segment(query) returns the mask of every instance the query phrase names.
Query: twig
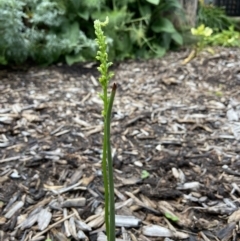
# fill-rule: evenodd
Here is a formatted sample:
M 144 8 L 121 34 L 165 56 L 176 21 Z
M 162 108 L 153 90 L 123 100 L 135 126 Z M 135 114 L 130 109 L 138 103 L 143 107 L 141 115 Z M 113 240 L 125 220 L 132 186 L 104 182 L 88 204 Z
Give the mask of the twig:
M 31 240 L 33 240 L 38 237 L 44 234 L 52 228 L 56 226 L 66 220 L 75 215 L 75 213 L 71 213 L 73 214 L 69 215 L 61 220 L 60 220 L 57 222 L 51 225 L 47 228 L 41 232 L 35 235 Z

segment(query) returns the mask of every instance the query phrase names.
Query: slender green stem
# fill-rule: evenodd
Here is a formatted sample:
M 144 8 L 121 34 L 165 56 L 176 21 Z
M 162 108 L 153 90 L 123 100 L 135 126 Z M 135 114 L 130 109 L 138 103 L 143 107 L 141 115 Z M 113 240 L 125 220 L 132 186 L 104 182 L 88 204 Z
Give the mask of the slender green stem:
M 107 151 L 107 126 L 106 115 L 105 113 L 104 120 L 104 130 L 103 147 L 102 166 L 103 174 L 104 186 L 105 208 L 105 218 L 106 232 L 108 235 L 109 231 L 109 209 L 108 211 L 109 203 L 109 185 L 108 174 Z M 107 88 L 104 88 L 103 92 L 104 98 L 104 112 L 107 113 L 107 105 L 108 107 L 107 98 Z
M 108 241 L 114 241 L 115 239 L 115 210 L 114 191 L 114 185 L 113 170 L 113 166 L 111 150 L 110 133 L 111 113 L 117 86 L 116 85 L 114 82 L 108 105 L 107 116 L 106 114 L 107 132 L 107 148 L 108 172 L 109 192 L 109 207 L 108 205 L 109 213 L 109 221 L 110 227 Z

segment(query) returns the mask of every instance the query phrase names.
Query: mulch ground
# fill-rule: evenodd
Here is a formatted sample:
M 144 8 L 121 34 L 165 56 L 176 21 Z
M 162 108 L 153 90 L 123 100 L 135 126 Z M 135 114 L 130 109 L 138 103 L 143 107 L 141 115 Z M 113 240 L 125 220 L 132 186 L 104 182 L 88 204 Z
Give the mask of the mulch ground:
M 213 240 L 240 240 L 239 222 L 240 218 L 240 141 L 240 50 L 219 48 L 214 55 L 203 53 L 186 65 L 181 64 L 189 51 L 171 53 L 162 59 L 145 61 L 129 61 L 116 64 L 113 68 L 115 75 L 111 83 L 116 82 L 118 87 L 113 109 L 111 126 L 114 167 L 116 219 L 117 226 L 116 237 L 120 240 L 163 240 L 167 241 L 176 240 L 204 241 Z M 98 76 L 95 63 L 70 66 L 60 65 L 43 68 L 32 67 L 0 70 L 0 240 L 34 241 L 39 240 L 106 240 L 104 221 L 104 192 L 101 167 L 101 153 L 103 133 L 102 102 L 97 94 L 102 91 L 97 80 Z M 145 171 L 146 177 L 141 176 Z

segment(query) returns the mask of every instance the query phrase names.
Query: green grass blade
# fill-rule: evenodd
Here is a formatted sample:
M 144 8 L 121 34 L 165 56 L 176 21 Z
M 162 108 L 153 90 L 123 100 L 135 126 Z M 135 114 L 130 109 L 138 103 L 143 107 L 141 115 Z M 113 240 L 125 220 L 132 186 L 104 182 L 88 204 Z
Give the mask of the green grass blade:
M 103 143 L 104 141 L 103 148 L 102 163 L 103 177 L 104 185 L 104 189 L 105 207 L 105 217 L 106 233 L 110 232 L 109 231 L 109 214 L 108 210 L 109 202 L 108 181 L 107 164 L 107 130 L 106 126 L 105 128 L 106 123 L 105 121 L 104 128 L 104 134 Z
M 104 188 L 105 207 L 105 221 L 107 237 L 109 234 L 109 185 L 108 174 L 107 151 L 107 145 L 108 143 L 107 138 L 108 140 L 107 134 L 108 136 L 107 129 L 107 117 L 105 114 L 104 119 L 104 129 L 103 146 L 102 165 L 103 174 Z M 104 99 L 105 99 L 104 103 L 104 107 L 105 113 L 107 112 L 107 108 L 108 104 L 106 100 L 107 100 L 107 88 L 105 88 L 104 91 Z
M 108 172 L 109 192 L 109 207 L 108 205 L 109 213 L 109 234 L 108 241 L 115 241 L 115 210 L 114 191 L 114 186 L 113 169 L 112 156 L 111 151 L 110 132 L 111 115 L 112 109 L 113 104 L 117 86 L 114 82 L 108 105 L 107 116 L 106 114 L 107 130 L 107 148 Z

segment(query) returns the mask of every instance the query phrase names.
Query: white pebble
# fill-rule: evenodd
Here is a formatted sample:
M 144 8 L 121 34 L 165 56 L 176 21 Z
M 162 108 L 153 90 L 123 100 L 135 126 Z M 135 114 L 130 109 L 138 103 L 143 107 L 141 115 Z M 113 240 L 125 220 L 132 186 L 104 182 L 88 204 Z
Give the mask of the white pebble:
M 135 166 L 142 167 L 143 166 L 142 162 L 138 161 L 135 161 L 134 164 Z

